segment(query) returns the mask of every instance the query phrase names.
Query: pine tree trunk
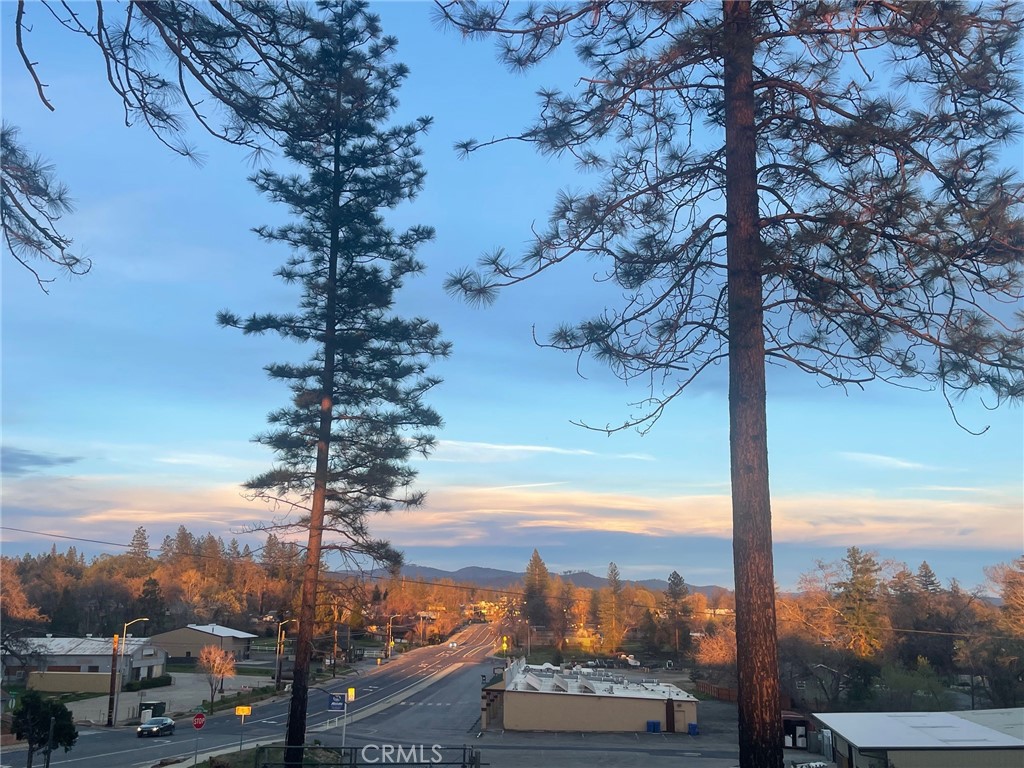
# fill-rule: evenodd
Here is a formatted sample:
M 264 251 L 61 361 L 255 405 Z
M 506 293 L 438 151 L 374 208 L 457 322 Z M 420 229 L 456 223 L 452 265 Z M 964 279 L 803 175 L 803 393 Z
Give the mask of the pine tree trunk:
M 325 290 L 324 366 L 321 381 L 321 406 L 313 494 L 311 502 L 307 548 L 302 587 L 300 615 L 289 712 L 286 730 L 285 765 L 301 766 L 308 707 L 308 686 L 322 546 L 327 487 L 330 470 L 330 449 L 333 426 L 333 396 L 335 380 L 338 262 L 340 246 L 339 217 L 341 190 L 341 127 L 337 124 L 334 131 L 333 154 L 332 203 L 330 211 L 330 249 Z M 340 121 L 342 87 L 340 77 L 336 85 L 337 109 L 335 120 Z
M 732 0 L 724 4 L 724 36 L 723 40 L 725 101 L 730 437 L 737 648 L 740 767 L 745 768 L 782 768 L 783 761 L 776 630 L 767 437 L 763 301 L 759 247 L 757 175 L 753 65 L 754 46 L 749 2 Z

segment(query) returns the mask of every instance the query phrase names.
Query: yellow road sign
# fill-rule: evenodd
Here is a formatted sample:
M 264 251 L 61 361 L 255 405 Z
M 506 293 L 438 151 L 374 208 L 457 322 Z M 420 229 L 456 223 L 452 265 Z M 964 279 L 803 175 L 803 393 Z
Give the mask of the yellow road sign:
M 247 716 L 251 715 L 251 706 L 244 705 L 240 705 L 235 707 L 235 714 L 239 716 Z

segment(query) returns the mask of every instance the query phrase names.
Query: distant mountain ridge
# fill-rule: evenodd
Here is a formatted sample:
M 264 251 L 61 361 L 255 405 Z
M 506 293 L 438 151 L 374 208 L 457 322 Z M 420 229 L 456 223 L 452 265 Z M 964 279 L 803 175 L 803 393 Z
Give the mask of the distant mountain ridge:
M 526 573 L 476 566 L 467 566 L 454 571 L 448 571 L 431 567 L 410 564 L 402 567 L 402 576 L 423 580 L 439 580 L 446 579 L 461 583 L 468 583 L 482 588 L 499 589 L 507 589 L 517 584 L 522 584 Z M 576 586 L 593 589 L 599 589 L 607 586 L 607 579 L 584 571 L 574 571 L 552 575 L 571 582 Z M 622 579 L 624 583 L 632 583 L 654 592 L 663 592 L 667 587 L 667 581 L 662 579 L 648 579 L 644 580 Z M 717 585 L 697 585 L 686 582 L 690 593 L 700 593 L 710 598 L 713 595 L 732 591 Z

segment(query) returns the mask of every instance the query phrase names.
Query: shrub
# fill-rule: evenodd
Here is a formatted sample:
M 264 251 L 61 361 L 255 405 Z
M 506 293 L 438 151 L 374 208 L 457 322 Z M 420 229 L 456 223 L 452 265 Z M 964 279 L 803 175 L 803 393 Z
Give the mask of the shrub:
M 147 678 L 136 681 L 129 681 L 125 686 L 125 690 L 130 692 L 159 687 L 163 687 L 172 685 L 173 681 L 172 675 L 165 674 L 152 678 Z

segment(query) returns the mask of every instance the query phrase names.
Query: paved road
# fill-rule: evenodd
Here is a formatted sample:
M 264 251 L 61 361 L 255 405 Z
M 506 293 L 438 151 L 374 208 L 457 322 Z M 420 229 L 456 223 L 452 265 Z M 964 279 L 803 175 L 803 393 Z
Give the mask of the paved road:
M 284 695 L 253 705 L 253 714 L 244 724 L 232 713 L 209 716 L 202 731 L 191 727 L 191 716 L 177 718 L 177 731 L 173 736 L 137 739 L 134 727 L 79 726 L 79 742 L 70 753 L 54 753 L 50 766 L 74 766 L 78 768 L 148 768 L 160 761 L 178 760 L 189 766 L 197 753 L 200 759 L 208 755 L 282 741 L 287 719 L 288 697 Z M 350 723 L 355 723 L 401 701 L 437 680 L 475 654 L 480 658 L 491 650 L 493 642 L 487 625 L 474 625 L 458 636 L 459 647 L 453 650 L 446 645 L 414 650 L 378 667 L 364 661 L 360 674 L 318 684 L 322 690 L 311 690 L 307 726 L 308 742 L 318 738 L 321 731 L 337 731 L 340 725 L 335 714 L 327 711 L 328 692 L 341 692 L 350 687 L 356 687 L 356 701 L 350 705 Z M 24 746 L 4 749 L 0 762 L 2 766 L 24 765 Z M 202 696 L 210 694 L 207 686 Z

